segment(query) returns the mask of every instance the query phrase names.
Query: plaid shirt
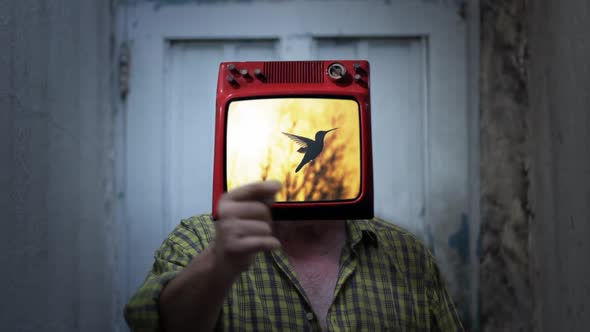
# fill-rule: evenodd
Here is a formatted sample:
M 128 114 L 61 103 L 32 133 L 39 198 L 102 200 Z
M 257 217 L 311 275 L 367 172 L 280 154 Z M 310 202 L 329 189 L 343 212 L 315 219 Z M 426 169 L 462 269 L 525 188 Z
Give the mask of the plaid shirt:
M 340 269 L 333 300 L 326 319 L 329 331 L 464 331 L 442 280 L 433 257 L 417 239 L 405 230 L 378 219 L 347 221 L 348 244 L 344 246 L 340 261 Z M 222 306 L 216 330 L 229 331 L 320 331 L 320 324 L 285 254 L 281 249 L 270 252 L 259 253 L 249 270 L 241 274 L 233 285 Z M 214 224 L 209 214 L 186 219 L 175 229 L 156 252 L 153 267 L 143 284 L 126 306 L 124 315 L 133 331 L 159 331 L 158 299 L 163 286 L 169 281 L 214 239 Z

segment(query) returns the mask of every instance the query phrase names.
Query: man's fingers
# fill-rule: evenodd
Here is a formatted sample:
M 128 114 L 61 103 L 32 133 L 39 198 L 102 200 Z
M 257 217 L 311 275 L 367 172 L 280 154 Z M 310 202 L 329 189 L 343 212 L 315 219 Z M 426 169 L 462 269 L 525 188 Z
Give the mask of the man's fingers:
M 219 202 L 219 219 L 234 219 L 232 218 L 259 220 L 269 222 L 273 219 L 269 208 L 265 203 L 258 201 L 251 201 L 247 202 L 241 201 L 234 201 L 227 199 Z
M 272 236 L 272 228 L 270 224 L 256 220 L 231 219 L 229 220 L 225 220 L 218 225 L 227 236 L 227 240 L 232 241 L 237 238 L 242 238 L 250 236 Z
M 241 255 L 246 254 L 253 254 L 262 251 L 266 251 L 276 249 L 281 247 L 279 240 L 272 236 L 250 236 L 234 241 L 227 245 L 226 249 L 228 253 L 233 254 L 237 254 Z
M 225 199 L 236 201 L 261 201 L 266 202 L 270 199 L 274 200 L 274 197 L 281 187 L 281 183 L 277 181 L 271 180 L 270 181 L 258 182 L 253 183 L 242 186 L 230 191 L 225 194 Z
M 272 234 L 272 217 L 269 206 L 274 202 L 274 197 L 282 185 L 276 181 L 267 181 L 254 183 L 237 188 L 223 195 L 218 204 L 219 219 L 216 224 L 216 242 L 217 252 L 224 253 L 221 257 L 221 261 L 238 266 L 251 263 L 252 255 L 258 252 L 272 250 L 280 247 L 280 242 Z

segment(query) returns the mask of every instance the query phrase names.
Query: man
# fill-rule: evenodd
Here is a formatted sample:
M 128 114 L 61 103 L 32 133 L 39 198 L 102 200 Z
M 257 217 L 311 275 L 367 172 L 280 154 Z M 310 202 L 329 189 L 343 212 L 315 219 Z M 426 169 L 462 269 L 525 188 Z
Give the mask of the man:
M 213 222 L 210 216 L 200 216 L 185 220 L 175 229 L 157 252 L 153 268 L 144 283 L 128 304 L 125 311 L 126 320 L 134 331 L 315 331 L 463 331 L 462 327 L 439 274 L 434 259 L 418 240 L 404 230 L 380 220 L 326 221 L 272 221 L 270 207 L 281 184 L 272 181 L 247 185 L 226 193 L 218 204 L 219 220 Z

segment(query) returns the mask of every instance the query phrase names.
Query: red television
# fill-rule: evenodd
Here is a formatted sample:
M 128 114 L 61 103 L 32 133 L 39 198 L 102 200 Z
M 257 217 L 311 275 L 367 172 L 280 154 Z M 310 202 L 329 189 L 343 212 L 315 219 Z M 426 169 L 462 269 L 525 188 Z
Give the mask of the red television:
M 370 108 L 370 70 L 368 61 L 335 60 L 325 61 L 225 62 L 220 64 L 216 103 L 216 115 L 213 186 L 213 217 L 217 218 L 217 204 L 223 193 L 245 184 L 257 181 L 278 180 L 283 184 L 271 209 L 274 220 L 368 219 L 373 217 L 373 187 Z

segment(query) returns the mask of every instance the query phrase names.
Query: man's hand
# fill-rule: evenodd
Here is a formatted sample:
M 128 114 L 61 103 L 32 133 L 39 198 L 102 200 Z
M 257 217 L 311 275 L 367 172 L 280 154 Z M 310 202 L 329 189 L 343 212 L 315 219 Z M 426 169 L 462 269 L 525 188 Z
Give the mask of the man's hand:
M 161 323 L 166 331 L 185 331 L 189 330 L 212 331 L 216 323 L 223 301 L 235 278 L 251 264 L 256 253 L 261 251 L 274 249 L 280 246 L 278 239 L 273 236 L 270 206 L 274 201 L 274 196 L 281 186 L 277 181 L 269 181 L 250 184 L 228 192 L 219 200 L 218 211 L 219 219 L 215 221 L 216 233 L 214 241 L 200 254 L 193 259 L 190 264 L 165 286 L 161 294 L 159 308 L 161 315 Z
M 225 194 L 218 203 L 218 213 L 219 219 L 215 222 L 216 230 L 216 236 L 211 248 L 214 254 L 216 264 L 229 274 L 235 276 L 248 268 L 257 252 L 275 249 L 280 247 L 280 242 L 273 234 L 270 207 L 274 201 L 275 196 L 281 186 L 279 182 L 272 181 L 254 183 L 237 188 Z

